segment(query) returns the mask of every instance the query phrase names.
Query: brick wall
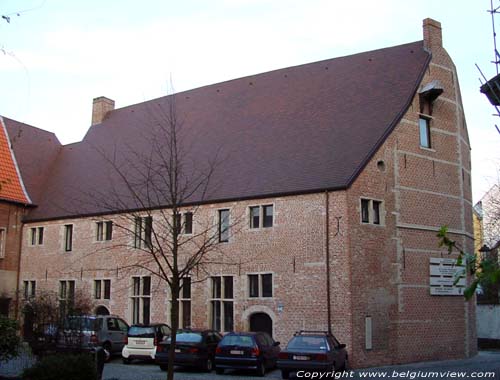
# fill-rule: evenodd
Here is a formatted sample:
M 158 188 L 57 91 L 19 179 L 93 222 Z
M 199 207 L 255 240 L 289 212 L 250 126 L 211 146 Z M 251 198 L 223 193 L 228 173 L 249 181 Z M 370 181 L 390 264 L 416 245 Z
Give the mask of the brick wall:
M 0 229 L 4 230 L 4 240 L 3 244 L 4 254 L 0 259 L 0 298 L 7 298 L 11 299 L 10 306 L 10 314 L 14 316 L 14 308 L 16 297 L 17 274 L 18 270 L 20 256 L 20 240 L 22 229 L 22 225 L 21 221 L 25 212 L 25 208 L 12 203 L 0 201 Z
M 448 257 L 446 252 L 438 248 L 437 231 L 441 225 L 448 225 L 454 239 L 470 250 L 473 244 L 470 179 L 470 151 L 455 68 L 446 52 L 436 41 L 441 41 L 440 35 L 428 46 L 432 52 L 432 61 L 421 82 L 422 86 L 436 79 L 443 85 L 444 91 L 433 104 L 431 127 L 431 149 L 420 147 L 418 120 L 420 109 L 419 94 L 415 96 L 409 109 L 388 140 L 384 143 L 348 192 L 350 251 L 352 263 L 353 325 L 353 351 L 351 362 L 357 367 L 469 356 L 476 354 L 475 319 L 475 301 L 465 302 L 462 296 L 431 296 L 429 289 L 429 258 L 434 257 Z M 360 197 L 384 200 L 385 226 L 363 225 L 360 221 Z M 372 349 L 365 348 L 365 320 L 368 316 L 372 318 Z M 380 170 L 379 161 L 384 161 L 385 170 Z

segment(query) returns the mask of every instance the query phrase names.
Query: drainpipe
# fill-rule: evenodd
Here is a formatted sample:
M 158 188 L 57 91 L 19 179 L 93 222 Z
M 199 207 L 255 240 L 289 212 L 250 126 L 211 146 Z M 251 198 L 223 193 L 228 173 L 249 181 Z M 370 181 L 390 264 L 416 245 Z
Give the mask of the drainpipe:
M 21 221 L 18 214 L 20 212 L 16 209 L 16 226 L 20 228 L 19 232 L 18 259 L 17 265 L 16 284 L 15 307 L 15 319 L 19 321 L 19 293 L 20 289 L 19 288 L 21 264 L 21 260 L 22 244 L 23 240 L 22 239 L 24 225 Z M 23 215 L 24 218 L 24 212 Z
M 327 306 L 327 311 L 328 331 L 331 335 L 331 306 L 330 283 L 330 254 L 329 223 L 329 195 L 328 191 L 325 191 L 325 207 L 326 211 L 325 216 L 325 239 L 326 261 L 326 284 Z

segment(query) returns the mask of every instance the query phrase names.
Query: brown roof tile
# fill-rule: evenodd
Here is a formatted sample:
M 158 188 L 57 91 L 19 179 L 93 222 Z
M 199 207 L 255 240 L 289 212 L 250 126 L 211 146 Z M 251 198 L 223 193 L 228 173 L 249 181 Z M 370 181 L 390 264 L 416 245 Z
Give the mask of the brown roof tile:
M 193 160 L 201 165 L 221 150 L 225 158 L 213 181 L 217 186 L 206 201 L 252 198 L 347 188 L 394 127 L 408 107 L 430 59 L 429 53 L 423 50 L 423 43 L 418 42 L 277 70 L 208 86 L 176 94 L 177 114 L 183 121 L 184 140 L 194 153 Z M 159 105 L 167 106 L 168 96 L 112 111 L 102 123 L 91 128 L 82 142 L 63 147 L 50 172 L 37 208 L 29 215 L 32 220 L 64 217 L 73 215 L 105 213 L 107 208 L 92 203 L 88 196 L 97 190 L 102 194 L 110 194 L 118 182 L 97 149 L 116 153 L 118 161 L 130 159 L 130 150 L 146 151 L 150 148 L 144 136 L 148 133 L 148 121 Z M 133 201 L 125 207 L 137 208 Z M 198 202 L 200 198 L 192 197 L 191 202 Z

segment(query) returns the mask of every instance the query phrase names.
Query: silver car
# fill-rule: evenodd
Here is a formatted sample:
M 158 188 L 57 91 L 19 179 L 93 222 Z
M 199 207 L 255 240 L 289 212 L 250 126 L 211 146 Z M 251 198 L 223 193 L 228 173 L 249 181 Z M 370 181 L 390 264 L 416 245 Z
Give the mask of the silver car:
M 111 315 L 87 315 L 83 316 L 70 316 L 65 319 L 63 329 L 59 334 L 58 345 L 59 350 L 90 349 L 99 346 L 104 348 L 108 357 L 121 352 L 126 340 L 129 326 L 124 320 L 117 316 Z

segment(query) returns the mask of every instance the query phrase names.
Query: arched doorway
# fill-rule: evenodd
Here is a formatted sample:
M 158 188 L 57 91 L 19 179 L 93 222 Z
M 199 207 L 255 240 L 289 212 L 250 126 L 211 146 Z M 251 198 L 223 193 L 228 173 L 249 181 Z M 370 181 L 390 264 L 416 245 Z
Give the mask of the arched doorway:
M 267 314 L 262 312 L 258 312 L 251 315 L 249 319 L 250 331 L 255 332 L 267 332 L 272 338 L 273 334 L 273 323 L 271 317 Z
M 110 313 L 108 309 L 104 306 L 101 305 L 96 308 L 95 313 L 97 315 L 110 315 Z

